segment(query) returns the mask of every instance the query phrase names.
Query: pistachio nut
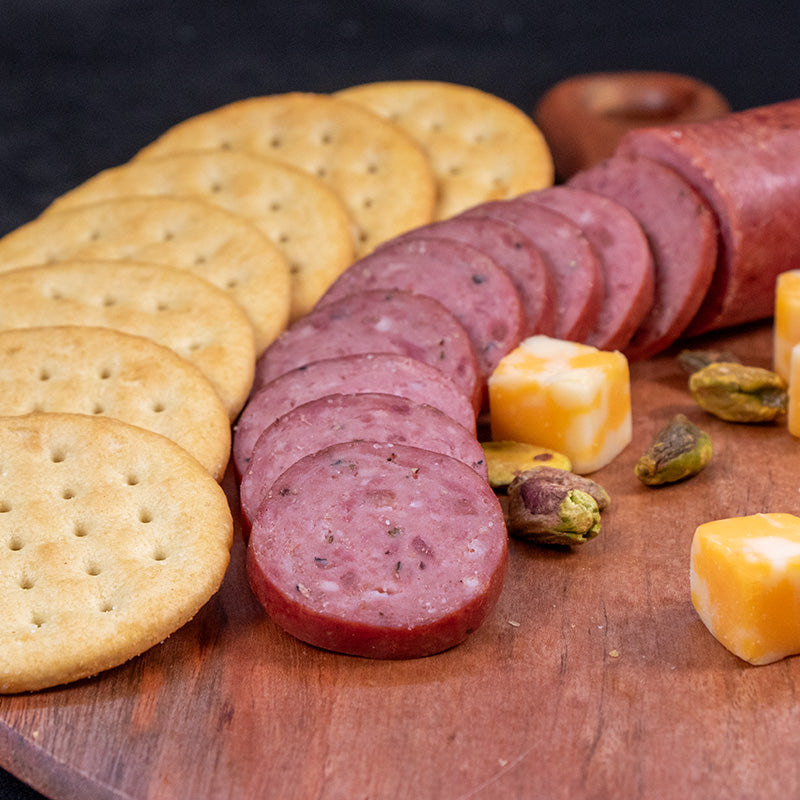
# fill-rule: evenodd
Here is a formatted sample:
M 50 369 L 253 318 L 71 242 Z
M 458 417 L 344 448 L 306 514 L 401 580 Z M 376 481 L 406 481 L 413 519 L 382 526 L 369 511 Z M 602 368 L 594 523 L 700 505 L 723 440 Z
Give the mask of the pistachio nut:
M 684 414 L 678 414 L 658 432 L 652 444 L 635 465 L 635 475 L 644 485 L 655 486 L 678 482 L 697 474 L 705 468 L 712 458 L 712 445 L 710 437 L 696 426 Z
M 596 500 L 587 492 L 571 486 L 565 481 L 552 481 L 537 468 L 519 476 L 509 485 L 507 519 L 509 533 L 515 537 L 540 544 L 572 546 L 582 544 L 596 537 L 601 529 L 600 509 Z
M 787 411 L 788 396 L 787 385 L 783 378 L 776 373 L 767 369 L 728 362 L 715 362 L 693 373 L 689 379 L 689 389 L 696 402 L 706 411 L 724 420 L 734 422 L 755 423 L 772 421 Z
M 684 349 L 678 354 L 677 359 L 679 364 L 685 372 L 691 374 L 713 363 L 725 362 L 732 363 L 740 363 L 740 360 L 732 353 L 728 351 L 716 350 L 692 350 Z
M 491 441 L 482 443 L 486 460 L 490 485 L 496 489 L 504 489 L 521 473 L 531 469 L 544 467 L 562 470 L 571 470 L 572 466 L 570 459 L 562 453 L 543 447 L 523 442 L 509 441 Z

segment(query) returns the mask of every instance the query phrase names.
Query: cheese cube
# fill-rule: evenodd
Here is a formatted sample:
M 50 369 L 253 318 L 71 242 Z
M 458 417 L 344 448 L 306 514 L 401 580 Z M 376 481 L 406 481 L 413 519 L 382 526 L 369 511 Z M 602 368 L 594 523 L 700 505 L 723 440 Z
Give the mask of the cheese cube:
M 790 367 L 788 381 L 787 427 L 789 433 L 796 437 L 800 437 L 800 343 L 791 349 Z
M 786 513 L 764 513 L 704 523 L 696 529 L 692 542 L 690 580 L 692 602 L 702 621 L 718 641 L 741 659 L 756 665 L 767 664 L 800 652 L 800 518 Z
M 631 442 L 632 430 L 629 369 L 627 359 L 619 352 L 602 351 L 587 345 L 537 335 L 527 339 L 501 360 L 488 382 L 490 419 L 492 439 L 526 442 L 563 453 L 571 460 L 573 472 L 584 474 L 601 468 L 614 459 Z
M 773 336 L 773 370 L 788 382 L 790 374 L 791 352 L 794 346 L 800 343 L 800 270 L 789 270 L 778 275 L 776 282 Z

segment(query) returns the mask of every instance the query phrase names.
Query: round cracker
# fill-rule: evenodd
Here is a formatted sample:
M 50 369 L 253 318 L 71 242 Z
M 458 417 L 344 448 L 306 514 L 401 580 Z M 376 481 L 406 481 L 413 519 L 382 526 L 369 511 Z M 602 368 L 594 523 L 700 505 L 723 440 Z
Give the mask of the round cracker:
M 288 321 L 290 297 L 289 267 L 283 255 L 252 223 L 228 211 L 197 199 L 157 196 L 109 199 L 79 207 L 42 215 L 8 234 L 0 240 L 0 271 L 36 264 L 76 259 L 140 261 L 185 269 L 196 274 L 229 293 L 245 310 L 255 330 L 257 348 L 260 353 L 284 330 Z
M 120 664 L 154 646 L 190 620 L 219 588 L 228 564 L 233 531 L 232 517 L 224 491 L 201 465 L 181 447 L 163 436 L 108 417 L 36 412 L 29 416 L 0 418 L 0 594 L 3 610 L 0 621 L 0 694 L 36 690 L 84 678 Z
M 553 160 L 544 136 L 530 117 L 506 100 L 473 87 L 443 82 L 419 80 L 399 80 L 358 85 L 337 92 L 336 96 L 362 105 L 403 128 L 423 147 L 431 162 L 437 179 L 439 197 L 435 217 L 443 220 L 482 202 L 513 197 L 523 192 L 552 185 L 554 177 Z
M 151 159 L 141 159 L 102 171 L 55 200 L 48 209 L 48 213 L 117 197 L 162 195 L 175 196 L 195 196 L 243 216 L 256 225 L 284 255 L 289 265 L 291 285 L 290 321 L 296 319 L 308 312 L 331 283 L 354 259 L 351 217 L 336 193 L 320 179 L 285 162 L 241 151 L 211 150 L 173 153 Z
M 231 430 L 228 414 L 219 395 L 198 367 L 168 348 L 148 339 L 108 328 L 81 326 L 49 326 L 0 330 L 0 416 L 22 415 L 36 411 L 77 413 L 110 416 L 163 435 L 180 445 L 197 459 L 217 481 L 221 481 L 230 456 Z
M 336 191 L 349 211 L 357 229 L 356 256 L 362 255 L 401 232 L 431 220 L 434 212 L 436 185 L 431 166 L 423 150 L 405 131 L 361 106 L 327 95 L 291 92 L 240 100 L 188 119 L 176 125 L 140 152 L 137 157 L 151 157 L 171 152 L 201 149 L 240 149 L 280 159 L 321 178 Z
M 243 310 L 227 293 L 188 271 L 161 266 L 128 262 L 89 261 L 65 261 L 0 272 L 0 330 L 53 325 L 83 325 L 107 327 L 145 337 L 171 349 L 198 367 L 218 392 L 231 420 L 236 417 L 246 401 L 254 378 L 255 354 L 253 330 Z

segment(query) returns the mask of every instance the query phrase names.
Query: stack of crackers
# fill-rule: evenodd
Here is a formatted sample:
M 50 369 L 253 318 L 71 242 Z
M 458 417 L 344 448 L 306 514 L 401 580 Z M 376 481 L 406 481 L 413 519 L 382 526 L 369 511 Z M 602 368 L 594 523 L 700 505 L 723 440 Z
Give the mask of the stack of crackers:
M 552 159 L 542 136 L 528 116 L 503 100 L 468 87 L 425 81 L 398 81 L 352 87 L 332 95 L 292 93 L 244 99 L 183 121 L 141 150 L 130 162 L 104 171 L 55 200 L 41 216 L 0 239 L 0 603 L 0 693 L 35 690 L 83 678 L 119 664 L 158 643 L 186 622 L 218 589 L 228 564 L 233 523 L 221 482 L 230 456 L 231 427 L 249 396 L 257 357 L 295 320 L 306 314 L 330 285 L 352 262 L 405 230 L 451 216 L 479 202 L 512 196 L 553 183 Z

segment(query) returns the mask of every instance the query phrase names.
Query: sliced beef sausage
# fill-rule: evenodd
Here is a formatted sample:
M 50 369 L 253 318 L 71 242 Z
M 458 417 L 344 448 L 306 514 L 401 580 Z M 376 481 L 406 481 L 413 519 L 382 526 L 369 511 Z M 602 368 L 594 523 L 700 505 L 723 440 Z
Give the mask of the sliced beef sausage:
M 246 527 L 254 516 L 259 504 L 277 477 L 293 463 L 302 457 L 333 444 L 354 440 L 371 440 L 420 447 L 450 456 L 466 463 L 488 481 L 488 472 L 483 450 L 475 435 L 436 408 L 394 395 L 375 393 L 328 395 L 303 404 L 282 416 L 263 431 L 254 446 L 249 464 L 240 484 L 241 509 Z
M 430 364 L 451 377 L 471 403 L 478 414 L 484 396 L 477 357 L 466 330 L 451 312 L 433 298 L 405 291 L 371 290 L 350 295 L 313 310 L 282 333 L 257 360 L 255 383 L 262 385 L 284 373 L 315 360 L 353 354 L 391 352 L 403 354 Z
M 477 248 L 492 258 L 507 271 L 521 298 L 525 317 L 523 332 L 524 337 L 540 334 L 552 335 L 555 329 L 555 280 L 541 252 L 519 228 L 506 221 L 488 218 L 452 217 L 444 220 L 417 227 L 392 240 L 416 238 L 442 238 L 460 241 Z
M 353 292 L 380 289 L 398 289 L 418 293 L 438 300 L 457 317 L 469 334 L 479 361 L 482 377 L 487 379 L 503 356 L 512 350 L 522 340 L 524 319 L 521 299 L 508 274 L 491 258 L 472 246 L 453 240 L 417 238 L 394 242 L 381 247 L 353 264 L 339 276 L 318 302 L 318 307 L 323 307 Z
M 800 161 L 800 100 L 793 100 L 730 114 L 715 120 L 642 129 L 625 134 L 617 149 L 620 154 L 646 156 L 676 169 L 708 202 L 718 218 L 720 231 L 719 257 L 710 290 L 687 330 L 690 335 L 772 316 L 774 306 L 774 285 L 777 274 L 800 263 L 800 171 L 796 166 Z
M 603 350 L 621 350 L 626 346 L 654 303 L 655 273 L 652 254 L 646 237 L 636 218 L 623 206 L 608 197 L 568 186 L 559 185 L 521 195 L 521 200 L 539 203 L 563 214 L 579 226 L 599 257 L 604 280 L 605 296 L 596 325 L 587 338 L 586 343 Z
M 484 622 L 498 599 L 507 571 L 507 534 L 500 503 L 485 479 L 461 461 L 425 449 L 374 442 L 352 442 L 335 445 L 300 459 L 280 475 L 262 502 L 254 519 L 247 554 L 247 572 L 251 588 L 274 622 L 298 639 L 321 648 L 364 657 L 404 659 L 431 655 L 461 643 Z
M 595 326 L 603 300 L 603 282 L 598 258 L 578 226 L 563 215 L 553 210 L 514 198 L 483 203 L 462 214 L 467 217 L 486 217 L 504 220 L 516 225 L 542 252 L 554 274 L 556 285 L 556 323 L 554 333 L 555 338 L 584 342 Z
M 655 303 L 623 352 L 632 360 L 644 359 L 668 347 L 683 333 L 699 307 L 710 285 L 717 255 L 717 228 L 714 215 L 702 196 L 674 170 L 651 159 L 631 156 L 613 156 L 597 165 L 574 175 L 566 185 L 594 192 L 609 197 L 627 208 L 639 222 L 649 241 L 655 264 Z
M 425 362 L 396 353 L 365 353 L 318 360 L 293 369 L 255 390 L 238 419 L 234 430 L 233 443 L 233 461 L 239 477 L 245 473 L 255 443 L 262 431 L 280 417 L 303 403 L 331 394 L 376 392 L 396 395 L 433 406 L 449 416 L 465 428 L 474 436 L 476 432 L 475 411 L 471 403 L 448 375 Z

